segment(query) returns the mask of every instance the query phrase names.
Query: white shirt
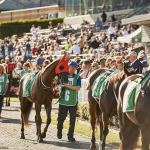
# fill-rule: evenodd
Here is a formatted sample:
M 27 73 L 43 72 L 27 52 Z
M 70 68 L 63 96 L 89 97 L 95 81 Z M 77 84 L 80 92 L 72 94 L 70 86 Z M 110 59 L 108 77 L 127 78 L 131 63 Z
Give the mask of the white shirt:
M 126 30 L 122 30 L 122 34 L 123 36 L 128 35 L 128 31 Z
M 107 31 L 107 32 L 109 35 L 117 33 L 116 32 L 114 27 L 109 27 Z
M 69 52 L 75 54 L 75 55 L 80 54 L 80 47 L 77 45 L 73 45 L 72 48 L 70 48 Z

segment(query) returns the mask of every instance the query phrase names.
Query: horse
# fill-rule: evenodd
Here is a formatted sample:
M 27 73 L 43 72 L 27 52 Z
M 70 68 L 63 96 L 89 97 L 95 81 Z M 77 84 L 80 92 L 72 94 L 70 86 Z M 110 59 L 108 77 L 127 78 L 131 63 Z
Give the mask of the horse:
M 90 74 L 89 78 L 88 93 L 89 110 L 90 116 L 90 121 L 92 130 L 92 134 L 90 150 L 96 150 L 95 130 L 96 123 L 97 121 L 100 127 L 100 136 L 99 149 L 105 149 L 106 138 L 109 132 L 108 127 L 110 117 L 111 118 L 116 115 L 117 115 L 117 96 L 119 91 L 119 87 L 120 85 L 127 75 L 124 71 L 121 72 L 111 76 L 108 82 L 107 89 L 102 93 L 101 97 L 97 102 L 95 99 L 92 95 L 92 87 L 95 80 L 98 76 L 104 73 L 109 70 L 106 68 L 102 68 L 104 69 L 99 69 Z
M 19 80 L 18 79 L 14 79 L 10 80 L 9 78 L 9 81 L 7 89 L 5 95 L 6 102 L 6 106 L 10 106 L 10 98 L 13 97 L 18 97 L 18 93 L 17 95 L 19 84 Z
M 136 98 L 134 99 L 135 107 L 134 105 L 134 110 L 130 112 L 123 113 L 123 98 L 127 87 L 131 81 L 134 81 L 139 78 L 143 78 L 141 74 L 136 74 L 138 75 L 133 75 L 125 79 L 122 83 L 119 90 L 118 109 L 119 118 L 120 126 L 120 131 L 121 145 L 120 149 L 123 150 L 133 150 L 136 145 L 140 132 L 141 130 L 142 144 L 142 149 L 145 150 L 149 150 L 150 138 L 150 134 L 149 136 L 150 130 L 150 102 L 149 98 L 150 94 L 150 80 L 148 79 L 145 84 L 140 91 L 139 95 L 136 95 Z
M 11 90 L 11 86 L 12 86 L 10 82 L 10 79 L 8 85 L 5 95 L 6 101 L 6 106 L 10 106 L 10 100 Z
M 36 130 L 37 139 L 38 143 L 43 142 L 43 139 L 44 137 L 45 139 L 47 130 L 51 122 L 51 111 L 52 107 L 53 91 L 53 85 L 52 83 L 55 77 L 58 75 L 58 79 L 62 81 L 60 82 L 63 82 L 63 72 L 66 72 L 66 70 L 68 63 L 69 60 L 65 59 L 64 60 L 65 63 L 61 63 L 60 64 L 61 60 L 57 60 L 48 65 L 46 68 L 38 73 L 37 74 L 36 78 L 33 84 L 30 97 L 23 97 L 23 87 L 24 81 L 25 83 L 27 79 L 30 78 L 30 74 L 27 74 L 22 77 L 19 84 L 19 95 L 21 114 L 21 139 L 25 139 L 24 130 L 24 126 L 27 125 L 28 125 L 28 121 L 29 117 L 32 107 L 33 103 L 35 103 L 35 109 L 36 113 L 35 118 L 36 126 L 37 132 Z M 41 127 L 42 121 L 40 113 L 41 111 L 41 106 L 44 105 L 45 107 L 47 118 L 46 126 L 45 127 L 43 132 L 41 134 Z M 56 73 L 56 69 L 57 67 L 57 71 Z

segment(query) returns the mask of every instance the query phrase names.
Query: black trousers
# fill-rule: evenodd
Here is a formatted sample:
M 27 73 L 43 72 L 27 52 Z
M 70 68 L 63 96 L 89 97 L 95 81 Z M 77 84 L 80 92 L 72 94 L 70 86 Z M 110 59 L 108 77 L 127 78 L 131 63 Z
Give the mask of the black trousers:
M 69 112 L 70 121 L 69 126 L 68 135 L 67 133 L 68 137 L 73 137 L 74 135 L 74 131 L 76 119 L 77 107 L 77 105 L 73 106 L 69 106 L 59 105 L 58 120 L 57 128 L 58 130 L 62 130 L 63 128 L 63 124 L 67 116 L 68 112 Z
M 4 96 L 2 95 L 0 95 L 0 113 L 1 115 L 3 104 Z

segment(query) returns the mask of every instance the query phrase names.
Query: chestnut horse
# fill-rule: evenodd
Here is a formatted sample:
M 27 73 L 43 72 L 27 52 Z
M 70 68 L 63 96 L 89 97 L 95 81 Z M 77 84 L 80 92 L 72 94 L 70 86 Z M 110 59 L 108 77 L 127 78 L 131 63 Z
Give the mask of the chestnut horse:
M 142 88 L 139 94 L 140 95 L 135 95 L 137 96 L 134 101 L 135 103 L 134 109 L 132 113 L 132 110 L 131 112 L 123 113 L 123 107 L 122 109 L 123 103 L 123 99 L 125 91 L 130 82 L 135 80 L 138 78 L 143 78 L 142 75 L 138 74 L 137 75 L 133 75 L 125 79 L 121 85 L 119 91 L 119 97 L 118 110 L 120 125 L 120 130 L 121 146 L 121 150 L 133 150 L 136 145 L 140 132 L 141 130 L 142 142 L 142 149 L 145 150 L 149 150 L 150 138 L 150 98 L 150 81 L 148 77 L 148 79 L 144 86 Z
M 60 69 L 59 73 L 59 79 L 63 80 L 61 73 L 62 71 L 66 72 L 65 68 L 67 67 L 69 59 L 65 61 L 67 62 L 61 65 L 60 62 L 59 64 L 60 60 L 56 60 L 50 64 L 43 70 L 38 73 L 34 83 L 33 84 L 30 98 L 24 97 L 22 96 L 23 92 L 23 83 L 26 82 L 26 79 L 29 78 L 29 74 L 26 75 L 21 78 L 19 88 L 19 98 L 21 106 L 21 117 L 22 121 L 21 134 L 21 139 L 25 139 L 24 130 L 24 125 L 26 125 L 28 124 L 28 120 L 32 107 L 33 103 L 35 103 L 35 110 L 36 112 L 35 119 L 37 131 L 37 138 L 38 142 L 43 142 L 43 138 L 47 137 L 46 136 L 46 133 L 51 121 L 51 112 L 52 106 L 53 92 L 53 88 L 52 84 L 53 80 L 56 75 L 56 68 L 59 69 Z M 41 106 L 44 105 L 46 110 L 47 118 L 47 120 L 46 125 L 43 132 L 41 134 L 41 127 L 42 121 L 40 113 L 41 111 Z
M 118 95 L 119 87 L 126 75 L 124 72 L 121 72 L 112 76 L 109 80 L 107 87 L 103 93 L 102 94 L 100 99 L 96 101 L 94 97 L 92 97 L 92 86 L 96 78 L 100 75 L 109 70 L 105 68 L 103 69 L 99 69 L 93 72 L 89 77 L 88 96 L 89 105 L 90 119 L 92 130 L 92 134 L 91 145 L 90 149 L 93 150 L 97 149 L 96 148 L 95 139 L 95 129 L 96 121 L 98 121 L 100 126 L 100 138 L 99 149 L 105 149 L 105 145 L 106 137 L 109 131 L 108 129 L 109 119 L 115 115 L 117 115 L 117 98 L 116 96 Z

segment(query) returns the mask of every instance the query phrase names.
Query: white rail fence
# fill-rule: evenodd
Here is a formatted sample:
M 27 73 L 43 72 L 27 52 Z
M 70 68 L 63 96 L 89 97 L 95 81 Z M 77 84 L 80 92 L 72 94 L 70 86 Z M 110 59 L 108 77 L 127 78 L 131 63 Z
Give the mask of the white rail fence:
M 83 102 L 84 101 L 88 101 L 88 90 L 87 89 L 88 79 L 82 79 L 81 82 L 81 88 L 78 93 L 78 97 L 80 103 L 81 100 Z

